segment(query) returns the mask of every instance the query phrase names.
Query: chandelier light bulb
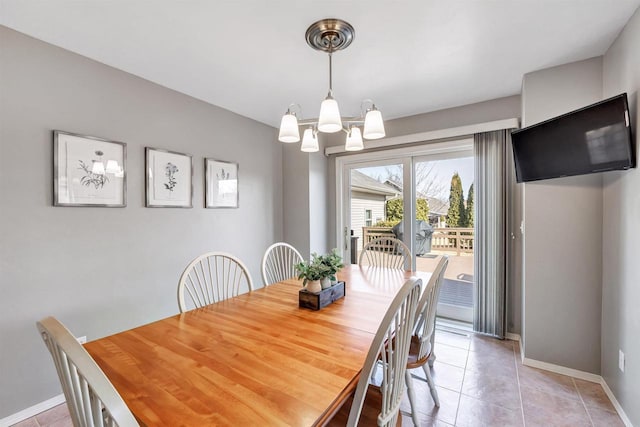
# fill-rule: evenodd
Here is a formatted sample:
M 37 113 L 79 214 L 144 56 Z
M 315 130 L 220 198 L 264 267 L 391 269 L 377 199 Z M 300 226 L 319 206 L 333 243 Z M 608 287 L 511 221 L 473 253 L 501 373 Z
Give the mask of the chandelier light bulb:
M 348 151 L 358 151 L 364 148 L 362 136 L 360 129 L 357 127 L 352 127 L 347 137 L 346 141 L 345 150 Z
M 372 110 L 368 111 L 365 117 L 364 130 L 363 138 L 370 139 L 377 139 L 382 138 L 386 135 L 383 121 L 381 112 L 374 107 Z
M 286 143 L 294 143 L 300 141 L 300 137 L 297 117 L 289 111 L 282 117 L 279 133 L 279 141 Z
M 312 128 L 309 128 L 304 131 L 303 138 L 301 146 L 301 151 L 306 152 L 315 152 L 319 151 L 319 146 L 317 137 L 314 133 Z
M 330 96 L 329 96 L 321 103 L 320 113 L 318 121 L 318 130 L 325 133 L 334 133 L 342 130 L 342 122 L 337 101 Z

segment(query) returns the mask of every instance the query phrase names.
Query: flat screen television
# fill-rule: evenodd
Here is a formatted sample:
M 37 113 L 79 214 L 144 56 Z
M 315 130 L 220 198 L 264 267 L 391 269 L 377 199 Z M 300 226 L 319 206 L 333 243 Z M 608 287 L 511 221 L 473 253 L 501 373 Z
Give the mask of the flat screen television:
M 635 153 L 630 124 L 627 97 L 625 93 L 549 120 L 512 132 L 512 143 L 514 155 L 517 182 L 524 182 L 614 170 L 622 170 L 635 167 Z

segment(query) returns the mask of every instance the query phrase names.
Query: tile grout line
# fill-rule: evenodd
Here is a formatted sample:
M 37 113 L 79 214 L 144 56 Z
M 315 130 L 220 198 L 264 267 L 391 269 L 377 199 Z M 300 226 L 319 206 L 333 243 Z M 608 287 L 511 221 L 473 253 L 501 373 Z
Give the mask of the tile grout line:
M 464 371 L 465 369 L 466 371 L 466 361 L 465 363 L 465 367 L 463 367 L 449 363 L 441 361 L 442 360 L 436 360 L 438 363 L 446 365 L 450 367 L 461 369 Z
M 450 344 L 442 342 L 435 341 L 436 344 L 443 345 L 453 348 L 462 350 L 469 351 L 469 350 L 468 346 L 467 348 L 461 347 L 457 345 Z
M 456 408 L 456 412 L 454 420 L 454 426 L 456 426 L 458 421 L 457 419 L 461 403 L 462 391 L 464 387 L 464 381 L 466 377 L 467 370 L 467 366 L 469 355 L 470 349 L 467 349 L 467 355 L 465 359 L 465 365 L 463 373 L 463 378 L 460 391 L 458 394 L 458 403 Z
M 586 404 L 576 383 L 575 384 L 575 379 L 572 377 L 570 377 L 575 388 L 577 392 L 581 402 L 590 421 L 592 427 L 594 426 L 594 423 Z
M 523 425 L 524 426 L 526 427 L 526 424 L 524 412 L 524 408 L 522 396 L 521 385 L 519 377 L 518 360 L 518 354 L 516 354 L 516 353 L 515 345 L 512 349 L 514 354 L 514 362 L 516 373 L 516 377 L 518 388 L 518 394 L 519 396 L 521 413 Z M 520 341 L 519 343 L 518 341 L 518 348 L 521 344 Z
M 468 359 L 470 351 L 471 343 L 471 335 L 468 335 L 469 343 L 466 349 L 451 345 L 446 343 L 440 342 L 437 344 L 443 345 L 460 350 L 465 350 L 466 352 L 464 367 L 461 367 L 444 362 L 440 361 L 439 362 L 458 369 L 463 369 L 463 373 L 462 382 L 460 390 L 456 393 L 458 396 L 458 401 L 456 406 L 456 410 L 453 422 L 453 426 L 457 425 L 457 419 L 459 411 L 461 400 L 462 392 L 462 388 L 464 383 L 464 379 L 466 375 Z

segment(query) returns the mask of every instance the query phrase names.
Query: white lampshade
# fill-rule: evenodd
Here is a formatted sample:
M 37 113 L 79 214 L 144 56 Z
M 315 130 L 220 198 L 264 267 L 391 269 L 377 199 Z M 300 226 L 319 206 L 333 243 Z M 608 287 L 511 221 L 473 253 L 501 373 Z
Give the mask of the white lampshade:
M 113 160 L 108 160 L 107 163 L 106 168 L 106 172 L 111 174 L 115 174 L 119 172 L 120 171 L 120 167 L 118 165 L 117 161 Z
M 357 127 L 352 127 L 347 137 L 346 141 L 345 150 L 348 151 L 358 151 L 364 149 L 363 141 L 360 129 Z
M 364 127 L 364 132 L 363 136 L 367 139 L 377 139 L 385 137 L 385 131 L 382 116 L 380 111 L 376 109 L 373 109 L 366 113 Z
M 93 161 L 92 170 L 90 171 L 94 174 L 99 175 L 104 175 L 105 173 L 105 169 L 104 164 L 100 161 Z
M 301 146 L 301 151 L 306 152 L 315 152 L 319 151 L 319 147 L 317 137 L 311 128 L 309 128 L 304 131 L 303 138 Z
M 328 97 L 322 102 L 318 122 L 318 130 L 325 133 L 334 133 L 342 130 L 342 125 L 341 118 L 337 101 L 330 97 Z
M 279 133 L 279 141 L 286 143 L 294 143 L 300 141 L 300 137 L 297 118 L 294 114 L 288 113 L 282 117 Z

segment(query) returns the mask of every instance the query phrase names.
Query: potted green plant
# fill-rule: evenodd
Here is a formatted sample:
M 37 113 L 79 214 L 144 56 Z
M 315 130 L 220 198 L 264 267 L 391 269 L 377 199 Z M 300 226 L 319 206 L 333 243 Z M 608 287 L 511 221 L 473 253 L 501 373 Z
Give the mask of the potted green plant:
M 328 267 L 329 275 L 323 280 L 321 284 L 323 289 L 327 288 L 336 283 L 337 281 L 336 275 L 339 270 L 344 267 L 343 260 L 336 247 L 331 252 L 320 257 L 321 263 Z
M 322 258 L 313 252 L 311 260 L 298 263 L 295 267 L 298 274 L 298 279 L 303 279 L 303 284 L 308 292 L 316 293 L 322 290 L 321 280 L 331 276 L 330 268 L 322 262 Z

